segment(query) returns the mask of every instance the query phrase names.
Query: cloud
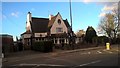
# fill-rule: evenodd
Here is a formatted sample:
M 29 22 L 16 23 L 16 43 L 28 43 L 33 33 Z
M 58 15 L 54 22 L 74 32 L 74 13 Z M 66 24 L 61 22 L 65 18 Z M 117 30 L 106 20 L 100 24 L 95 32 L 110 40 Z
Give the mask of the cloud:
M 110 2 L 112 3 L 113 2 L 119 2 L 119 0 L 81 0 L 84 2 L 101 2 L 99 3 L 107 2 L 111 3 Z M 77 1 L 81 1 L 79 0 L 74 0 Z
M 105 5 L 102 10 L 103 11 L 110 11 L 115 9 L 116 10 L 118 6 L 117 3 L 112 4 L 114 5 Z
M 105 5 L 101 10 L 101 12 L 98 17 L 104 17 L 106 13 L 110 12 L 114 10 L 117 10 L 118 8 L 118 3 L 109 3 Z
M 90 2 L 94 2 L 96 0 L 84 0 L 82 1 L 86 4 Z
M 91 2 L 91 0 L 83 0 L 83 2 L 88 3 L 86 2 Z
M 12 11 L 11 16 L 18 17 L 19 17 L 19 12 L 13 12 Z
M 106 4 L 102 10 L 103 11 L 108 11 L 113 10 L 113 7 L 112 6 L 108 6 Z
M 100 13 L 98 17 L 104 17 L 106 13 L 105 12 L 101 12 L 103 13 Z

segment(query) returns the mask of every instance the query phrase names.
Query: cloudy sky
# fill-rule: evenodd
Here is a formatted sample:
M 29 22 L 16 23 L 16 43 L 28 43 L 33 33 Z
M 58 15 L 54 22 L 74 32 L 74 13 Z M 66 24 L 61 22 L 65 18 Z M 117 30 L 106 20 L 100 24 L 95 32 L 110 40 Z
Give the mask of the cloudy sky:
M 70 23 L 69 6 L 69 2 L 8 2 L 6 1 L 8 0 L 4 0 L 7 2 L 3 2 L 2 3 L 2 34 L 8 34 L 13 35 L 14 39 L 16 36 L 20 37 L 20 33 L 21 35 L 24 31 L 25 32 L 26 21 L 27 13 L 30 11 L 32 13 L 32 17 L 37 17 L 48 18 L 49 14 L 56 15 L 59 11 L 63 19 L 68 19 L 69 23 Z M 100 20 L 100 18 L 102 18 L 105 14 L 106 13 L 113 9 L 114 9 L 115 6 L 117 6 L 117 2 L 108 2 L 110 1 L 104 2 L 97 2 L 93 0 L 82 0 L 84 1 L 76 2 L 72 2 L 72 8 L 73 28 L 74 32 L 76 32 L 81 29 L 86 30 L 88 26 L 92 26 L 96 29 L 94 30 L 98 30 L 98 24 Z

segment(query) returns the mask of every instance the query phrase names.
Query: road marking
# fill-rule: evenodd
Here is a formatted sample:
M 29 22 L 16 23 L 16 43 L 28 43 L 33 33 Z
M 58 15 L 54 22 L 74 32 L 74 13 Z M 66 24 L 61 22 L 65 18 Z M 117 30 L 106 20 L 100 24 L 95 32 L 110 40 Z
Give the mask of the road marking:
M 110 51 L 109 51 L 109 53 L 114 53 Z
M 105 50 L 102 51 L 109 53 L 113 53 L 113 52 Z
M 66 65 L 61 65 L 49 64 L 25 64 L 24 62 L 24 64 L 12 65 L 13 66 L 68 66 Z
M 104 50 L 102 51 L 106 51 L 108 50 Z
M 22 58 L 24 59 L 15 59 L 17 60 L 13 59 L 15 61 L 8 61 L 11 62 L 19 62 L 20 61 L 33 59 L 38 58 L 42 58 L 40 57 L 44 58 L 42 57 L 47 58 L 49 57 L 49 55 L 47 56 L 43 56 L 39 57 L 41 56 L 30 57 L 32 56 L 28 57 L 29 56 Z M 45 58 L 45 60 L 46 60 L 46 59 Z
M 89 54 L 87 53 L 80 53 L 83 54 Z
M 97 51 L 99 53 L 103 53 L 101 51 Z
M 17 66 L 36 66 L 38 64 L 20 64 Z
M 65 65 L 61 65 L 49 64 L 39 64 L 36 66 L 67 66 Z
M 72 61 L 71 63 L 71 60 L 64 59 L 58 58 L 50 58 L 47 60 L 52 60 L 50 59 L 54 60 L 63 61 L 65 62 L 74 64 L 76 62 Z
M 83 54 L 91 54 L 91 52 L 86 52 L 88 53 L 80 53 Z
M 88 52 L 89 55 L 91 52 Z
M 91 64 L 97 63 L 101 61 L 102 60 L 96 60 L 98 61 L 94 61 L 89 63 L 82 64 L 78 66 L 85 66 Z
M 120 50 L 115 50 L 118 51 Z

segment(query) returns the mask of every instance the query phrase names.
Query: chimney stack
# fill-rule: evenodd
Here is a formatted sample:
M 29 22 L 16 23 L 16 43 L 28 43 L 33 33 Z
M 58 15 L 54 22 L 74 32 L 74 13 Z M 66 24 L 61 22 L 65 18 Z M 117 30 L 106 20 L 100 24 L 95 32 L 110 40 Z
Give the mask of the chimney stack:
M 29 12 L 28 11 L 27 18 L 27 22 L 30 22 L 31 20 L 32 14 Z
M 31 31 L 31 26 L 30 22 L 32 22 L 32 17 L 31 19 L 32 16 L 30 12 L 28 12 L 27 17 L 26 27 L 26 31 Z
M 51 18 L 54 17 L 53 15 L 49 15 L 49 20 L 53 19 Z

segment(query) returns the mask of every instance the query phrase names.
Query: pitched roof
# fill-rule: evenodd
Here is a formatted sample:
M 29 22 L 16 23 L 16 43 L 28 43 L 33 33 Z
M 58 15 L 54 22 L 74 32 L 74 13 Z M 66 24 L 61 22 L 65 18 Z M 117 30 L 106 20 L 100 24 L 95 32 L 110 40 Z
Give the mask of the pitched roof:
M 27 34 L 31 34 L 31 32 L 29 31 L 27 31 L 21 34 L 22 35 Z
M 50 21 L 48 18 L 42 18 L 32 17 L 32 22 L 30 23 L 31 25 L 32 32 L 35 33 L 44 32 L 48 32 L 49 30 L 52 26 L 55 20 L 59 13 L 57 15 L 52 17 Z M 69 23 L 68 23 L 67 19 L 65 20 L 63 20 L 66 26 L 66 27 L 70 27 Z
M 66 27 L 70 27 L 69 23 L 68 23 L 67 19 L 65 20 L 63 20 L 66 26 Z
M 56 14 L 56 16 L 52 17 L 48 24 L 48 26 L 50 29 L 53 24 L 57 16 Z
M 31 24 L 32 32 L 37 32 L 35 33 L 43 32 L 47 32 L 48 30 L 48 25 L 49 19 L 47 18 L 40 18 L 32 17 L 32 23 Z

